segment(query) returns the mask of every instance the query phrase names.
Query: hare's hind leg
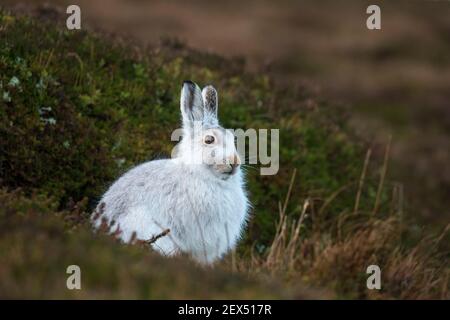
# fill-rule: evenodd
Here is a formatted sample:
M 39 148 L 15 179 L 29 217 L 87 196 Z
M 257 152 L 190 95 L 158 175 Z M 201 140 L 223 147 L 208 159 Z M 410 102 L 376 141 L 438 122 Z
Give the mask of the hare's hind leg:
M 148 210 L 150 210 L 144 206 L 140 206 L 131 208 L 128 214 L 124 217 L 120 223 L 120 227 L 123 232 L 120 237 L 126 242 L 128 242 L 134 238 L 139 240 L 148 242 L 154 250 L 164 255 L 170 256 L 180 252 L 179 247 L 171 232 L 170 227 L 164 223 L 156 221 Z

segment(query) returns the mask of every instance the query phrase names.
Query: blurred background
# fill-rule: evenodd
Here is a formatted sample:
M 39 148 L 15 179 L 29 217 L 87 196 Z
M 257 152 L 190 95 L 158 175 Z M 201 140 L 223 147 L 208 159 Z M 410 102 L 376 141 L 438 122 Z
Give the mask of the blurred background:
M 180 1 L 113 0 L 103 1 L 81 0 L 59 1 L 15 1 L 1 0 L 2 4 L 8 5 L 19 12 L 47 14 L 51 20 L 53 10 L 60 10 L 70 4 L 79 4 L 82 12 L 82 27 L 96 28 L 136 40 L 141 44 L 153 45 L 163 38 L 176 39 L 200 50 L 213 52 L 230 57 L 243 57 L 249 71 L 270 73 L 278 81 L 290 85 L 305 84 L 319 96 L 350 113 L 350 121 L 357 134 L 373 145 L 375 154 L 381 157 L 390 135 L 392 135 L 391 162 L 388 170 L 390 177 L 403 183 L 408 205 L 414 208 L 420 220 L 431 227 L 446 225 L 450 219 L 448 200 L 450 192 L 450 1 L 445 1 L 319 1 L 230 1 L 223 2 L 203 1 Z M 381 30 L 367 30 L 366 25 L 366 7 L 372 3 L 381 6 Z M 54 9 L 54 5 L 61 5 L 60 9 Z

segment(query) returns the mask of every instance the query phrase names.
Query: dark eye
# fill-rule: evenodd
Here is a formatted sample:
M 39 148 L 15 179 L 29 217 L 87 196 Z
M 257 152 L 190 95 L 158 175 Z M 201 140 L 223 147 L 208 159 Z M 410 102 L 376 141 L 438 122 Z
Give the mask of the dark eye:
M 205 143 L 208 144 L 212 144 L 215 140 L 214 136 L 208 135 L 206 136 L 205 137 Z

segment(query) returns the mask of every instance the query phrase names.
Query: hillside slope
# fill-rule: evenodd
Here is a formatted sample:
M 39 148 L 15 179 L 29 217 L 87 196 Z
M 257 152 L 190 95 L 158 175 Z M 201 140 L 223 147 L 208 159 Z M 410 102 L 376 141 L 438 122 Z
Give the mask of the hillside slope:
M 129 43 L 83 31 L 73 32 L 52 23 L 16 16 L 3 12 L 0 16 L 0 215 L 0 249 L 0 297 L 64 298 L 68 297 L 87 298 L 101 297 L 124 298 L 218 298 L 276 298 L 331 297 L 327 294 L 305 289 L 305 285 L 325 287 L 339 296 L 353 298 L 389 297 L 400 298 L 445 297 L 448 293 L 448 270 L 431 250 L 415 247 L 415 234 L 404 234 L 406 221 L 401 217 L 398 190 L 371 172 L 381 164 L 374 161 L 364 163 L 365 146 L 352 137 L 342 116 L 337 114 L 332 106 L 309 93 L 307 87 L 286 88 L 277 86 L 268 75 L 242 73 L 243 63 L 190 49 L 175 41 L 165 41 L 157 48 L 142 50 Z M 183 79 L 190 78 L 201 84 L 213 83 L 220 91 L 219 113 L 225 128 L 280 128 L 280 172 L 275 176 L 260 176 L 256 167 L 247 167 L 248 185 L 254 209 L 248 231 L 237 252 L 211 271 L 194 266 L 187 258 L 165 259 L 137 246 L 123 246 L 110 237 L 91 234 L 86 219 L 104 190 L 121 173 L 140 162 L 169 155 L 173 145 L 169 139 L 171 131 L 179 126 L 179 89 Z M 365 287 L 365 269 L 369 263 L 379 263 L 388 269 L 385 288 L 379 293 L 370 293 Z M 83 290 L 76 292 L 65 290 L 66 266 L 77 263 L 83 270 Z

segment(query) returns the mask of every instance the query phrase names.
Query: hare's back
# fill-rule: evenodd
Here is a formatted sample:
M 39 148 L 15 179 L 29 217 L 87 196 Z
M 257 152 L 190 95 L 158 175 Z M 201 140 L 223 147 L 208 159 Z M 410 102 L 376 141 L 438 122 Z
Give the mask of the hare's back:
M 132 208 L 153 201 L 158 198 L 158 194 L 164 186 L 170 183 L 171 171 L 173 171 L 173 165 L 169 159 L 163 159 L 161 160 L 156 160 L 144 163 L 133 168 L 127 172 L 114 182 L 103 196 L 100 202 L 104 207 L 104 213 L 106 217 L 115 218 L 128 212 Z

